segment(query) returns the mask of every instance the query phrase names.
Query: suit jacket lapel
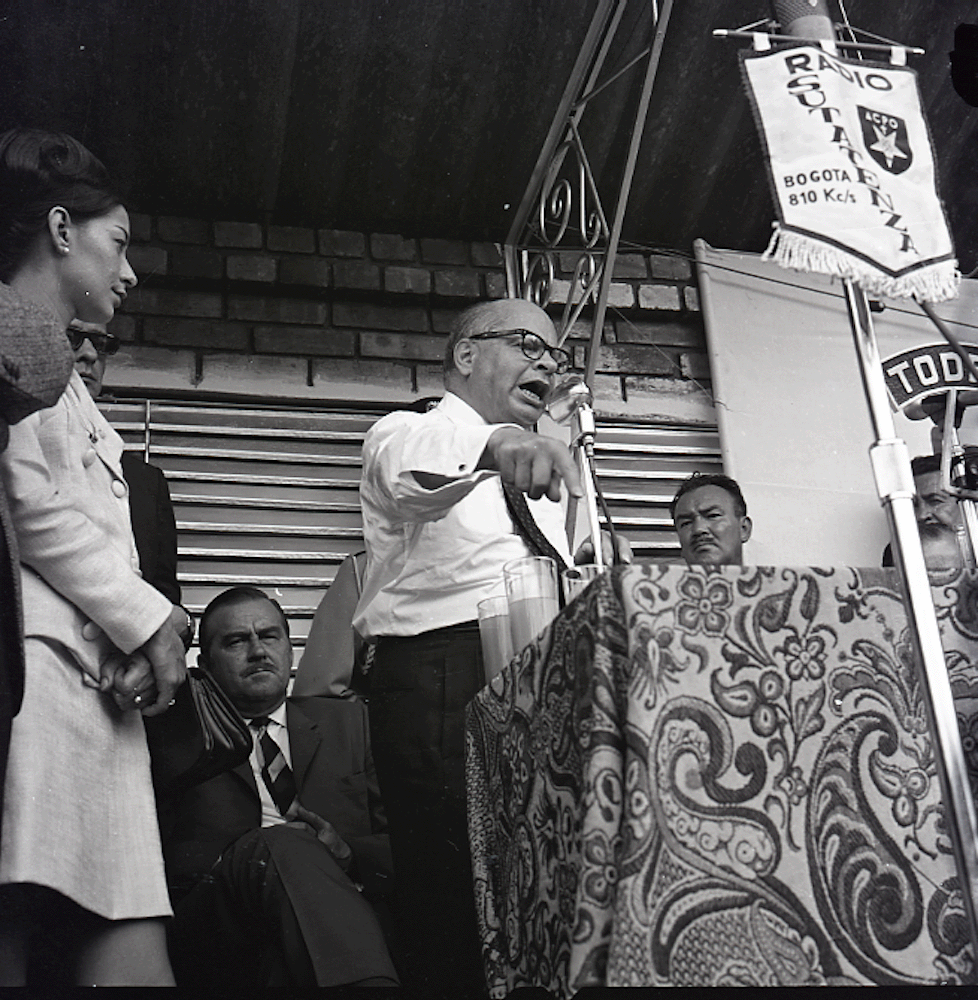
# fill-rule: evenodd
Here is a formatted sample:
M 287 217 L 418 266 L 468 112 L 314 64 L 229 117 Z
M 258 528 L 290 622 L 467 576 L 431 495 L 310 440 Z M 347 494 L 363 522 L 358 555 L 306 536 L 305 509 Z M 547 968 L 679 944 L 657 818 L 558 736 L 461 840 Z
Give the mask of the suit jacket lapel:
M 317 725 L 294 704 L 289 700 L 286 704 L 286 715 L 293 770 L 297 788 L 301 793 L 306 773 L 322 741 Z
M 253 770 L 251 766 L 250 759 L 246 759 L 245 761 L 232 769 L 232 773 L 238 776 L 248 787 L 256 799 L 260 797 L 257 786 Z

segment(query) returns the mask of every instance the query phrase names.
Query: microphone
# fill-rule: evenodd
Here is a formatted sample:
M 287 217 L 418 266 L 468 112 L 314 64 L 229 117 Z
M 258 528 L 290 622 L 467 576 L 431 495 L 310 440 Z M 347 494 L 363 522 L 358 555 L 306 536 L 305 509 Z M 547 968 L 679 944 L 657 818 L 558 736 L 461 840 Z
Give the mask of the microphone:
M 833 25 L 829 12 L 827 0 L 771 0 L 775 18 L 781 26 L 784 34 L 807 39 L 835 39 L 835 34 Z
M 591 391 L 580 375 L 572 374 L 559 383 L 551 393 L 545 410 L 554 422 L 558 424 L 563 424 L 568 422 L 574 414 L 585 407 L 591 407 L 593 399 Z
M 611 540 L 612 561 L 615 565 L 621 560 L 618 538 L 608 506 L 602 493 L 595 464 L 594 446 L 596 433 L 596 424 L 592 392 L 582 377 L 572 373 L 556 386 L 550 395 L 546 410 L 551 419 L 558 424 L 572 423 L 571 431 L 572 447 L 577 447 L 580 474 L 585 493 L 584 499 L 594 552 L 593 561 L 603 567 L 605 563 L 601 540 L 601 527 L 598 516 L 598 503 L 604 515 L 608 534 Z
M 949 55 L 951 65 L 950 74 L 952 85 L 957 94 L 970 106 L 978 108 L 978 25 L 963 23 L 956 27 L 954 35 L 954 49 Z

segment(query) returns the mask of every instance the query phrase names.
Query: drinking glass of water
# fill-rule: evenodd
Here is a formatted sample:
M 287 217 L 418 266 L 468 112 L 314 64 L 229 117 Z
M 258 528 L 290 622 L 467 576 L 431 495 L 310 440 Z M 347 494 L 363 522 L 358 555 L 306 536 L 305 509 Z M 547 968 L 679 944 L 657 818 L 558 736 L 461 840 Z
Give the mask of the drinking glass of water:
M 508 600 L 504 595 L 484 599 L 478 603 L 477 608 L 486 684 L 490 682 L 509 662 L 514 654 L 509 617 Z
M 517 653 L 533 640 L 557 615 L 559 608 L 557 566 L 553 559 L 546 557 L 528 557 L 504 564 L 503 572 L 509 609 L 510 626 L 514 649 Z

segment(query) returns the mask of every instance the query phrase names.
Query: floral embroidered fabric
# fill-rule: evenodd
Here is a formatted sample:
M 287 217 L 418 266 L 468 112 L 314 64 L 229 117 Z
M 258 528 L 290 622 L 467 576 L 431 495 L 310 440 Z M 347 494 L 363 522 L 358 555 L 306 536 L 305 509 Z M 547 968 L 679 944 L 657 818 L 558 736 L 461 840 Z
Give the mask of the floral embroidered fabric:
M 934 751 L 895 570 L 696 566 L 641 564 L 609 571 L 580 597 L 470 704 L 467 725 L 467 772 L 473 869 L 489 987 L 495 998 L 523 985 L 543 986 L 563 998 L 586 986 L 686 986 L 957 983 L 972 981 L 973 967 L 955 865 L 943 819 Z M 978 575 L 953 569 L 930 577 L 973 788 L 978 786 Z

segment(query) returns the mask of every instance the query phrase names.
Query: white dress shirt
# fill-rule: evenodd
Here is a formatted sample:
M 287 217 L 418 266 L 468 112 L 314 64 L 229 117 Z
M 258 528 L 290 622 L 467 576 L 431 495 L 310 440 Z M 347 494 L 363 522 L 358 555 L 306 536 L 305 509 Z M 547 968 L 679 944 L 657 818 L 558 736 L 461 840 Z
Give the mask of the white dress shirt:
M 460 397 L 448 392 L 435 408 L 423 414 L 399 410 L 377 421 L 365 438 L 360 492 L 368 560 L 363 591 L 352 623 L 364 638 L 417 635 L 431 630 L 476 619 L 476 606 L 483 598 L 504 594 L 502 567 L 507 562 L 533 554 L 513 527 L 497 472 L 476 469 L 490 435 L 503 424 L 489 424 Z M 544 497 L 528 502 L 536 522 L 570 564 L 562 506 Z M 414 476 L 416 471 L 450 479 L 445 486 L 425 490 Z

